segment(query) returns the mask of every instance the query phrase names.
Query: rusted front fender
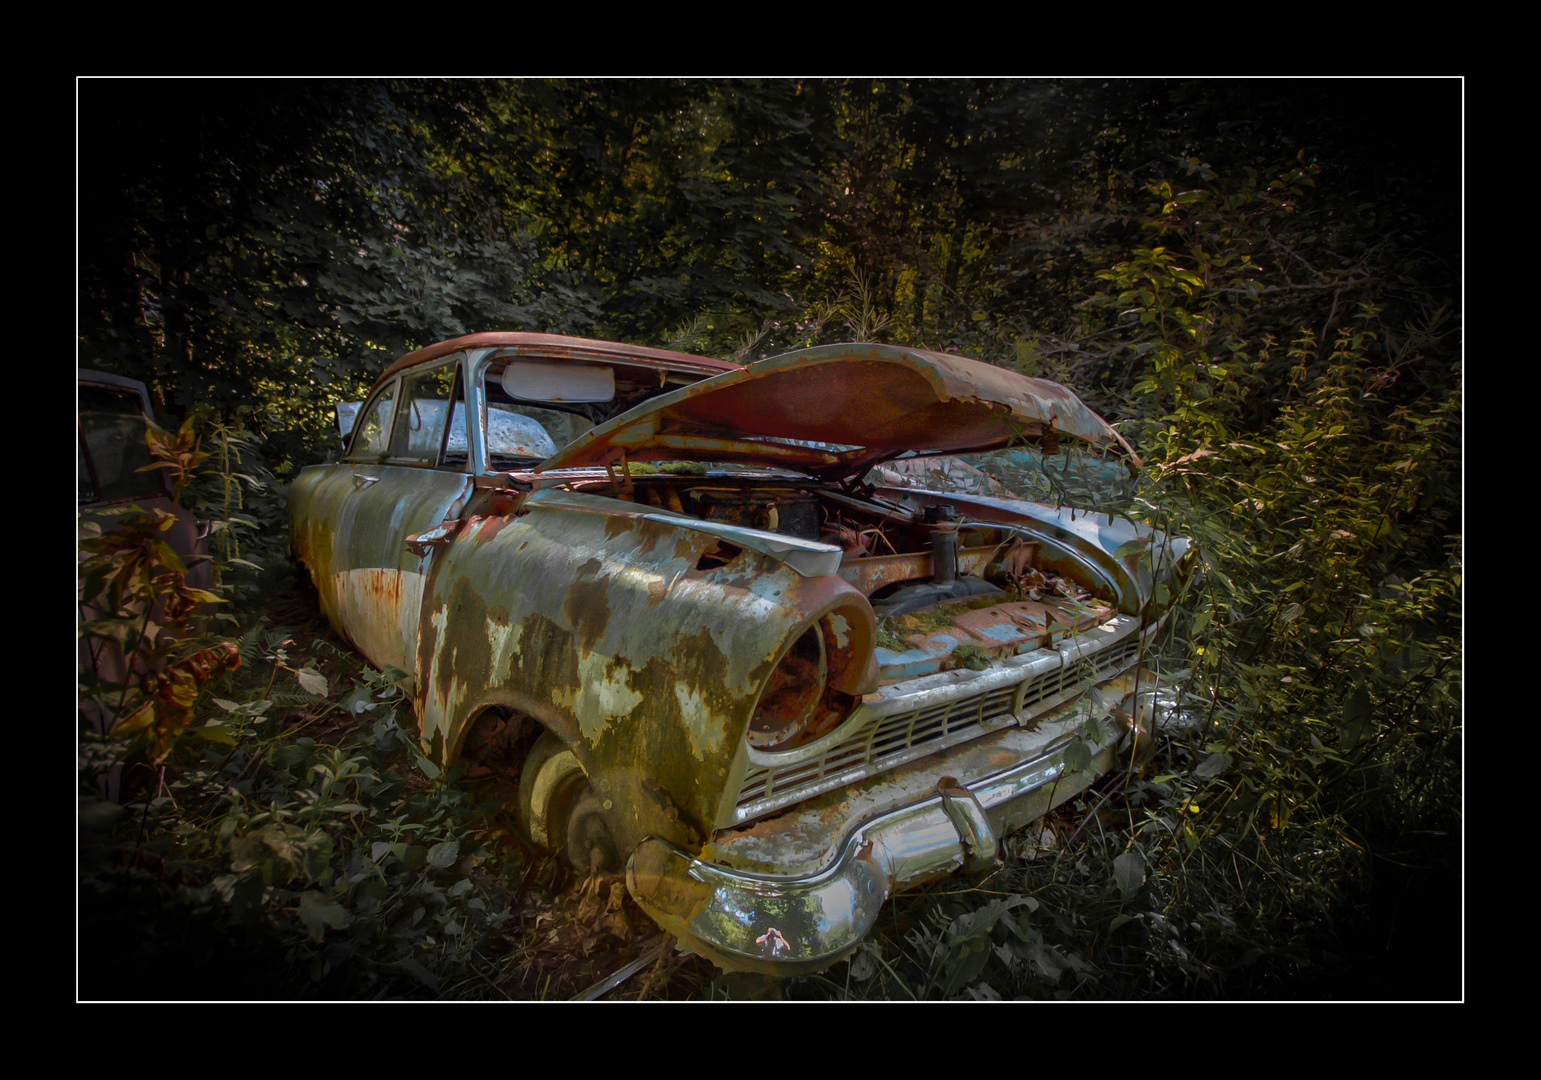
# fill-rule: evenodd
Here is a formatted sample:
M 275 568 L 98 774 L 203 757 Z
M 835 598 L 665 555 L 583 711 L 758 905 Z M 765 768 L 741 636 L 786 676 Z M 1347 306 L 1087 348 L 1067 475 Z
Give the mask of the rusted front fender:
M 435 553 L 423 610 L 416 704 L 425 742 L 447 760 L 456 757 L 471 720 L 490 704 L 513 708 L 534 717 L 570 745 L 609 814 L 617 842 L 627 850 L 649 834 L 697 844 L 718 818 L 749 720 L 771 671 L 791 642 L 825 613 L 837 608 L 871 621 L 870 607 L 854 589 L 836 576 L 806 576 L 789 564 L 790 553 L 768 548 L 791 540 L 763 533 L 765 551 L 752 549 L 752 530 L 739 530 L 731 552 L 715 530 L 691 519 L 676 520 L 618 500 L 544 491 L 525 499 L 513 516 L 470 517 L 454 539 Z M 801 542 L 802 555 L 828 546 Z

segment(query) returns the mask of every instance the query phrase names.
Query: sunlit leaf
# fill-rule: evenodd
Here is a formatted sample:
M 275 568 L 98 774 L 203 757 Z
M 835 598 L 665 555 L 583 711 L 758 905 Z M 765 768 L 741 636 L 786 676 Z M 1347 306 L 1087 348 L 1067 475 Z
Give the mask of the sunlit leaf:
M 302 689 L 311 694 L 323 697 L 329 692 L 326 677 L 312 667 L 304 667 L 295 672 L 297 680 Z

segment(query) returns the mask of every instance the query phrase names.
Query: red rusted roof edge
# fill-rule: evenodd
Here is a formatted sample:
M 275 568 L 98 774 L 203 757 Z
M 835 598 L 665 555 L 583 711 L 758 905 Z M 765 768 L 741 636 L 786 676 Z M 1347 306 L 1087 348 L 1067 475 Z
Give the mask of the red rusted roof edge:
M 376 381 L 377 386 L 405 368 L 461 350 L 485 348 L 508 348 L 523 355 L 548 356 L 555 358 L 584 359 L 695 371 L 710 375 L 740 369 L 742 365 L 718 359 L 629 344 L 553 334 L 501 331 L 487 331 L 460 336 L 407 354 L 394 361 Z

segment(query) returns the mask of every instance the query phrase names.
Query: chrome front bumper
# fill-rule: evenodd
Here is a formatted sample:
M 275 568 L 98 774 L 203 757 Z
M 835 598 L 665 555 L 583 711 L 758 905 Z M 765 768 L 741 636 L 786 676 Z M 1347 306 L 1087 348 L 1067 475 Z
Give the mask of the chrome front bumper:
M 1129 734 L 1112 709 L 1133 690 L 1134 671 L 1090 690 L 1079 700 L 1038 718 L 1031 731 L 1013 726 L 871 780 L 854 791 L 833 793 L 784 815 L 714 839 L 698 857 L 656 837 L 641 842 L 628 861 L 627 884 L 634 899 L 661 927 L 724 968 L 792 975 L 822 970 L 850 953 L 871 928 L 883 903 L 896 891 L 961 870 L 982 870 L 998 864 L 1000 837 L 1036 819 L 1079 792 L 1109 768 Z M 1063 756 L 1086 719 L 1099 719 L 1103 738 L 1093 745 L 1091 766 L 1075 773 L 1066 772 Z M 813 872 L 769 874 L 784 853 L 796 864 L 798 850 L 834 849 L 835 857 Z M 841 838 L 827 844 L 819 836 L 835 830 Z

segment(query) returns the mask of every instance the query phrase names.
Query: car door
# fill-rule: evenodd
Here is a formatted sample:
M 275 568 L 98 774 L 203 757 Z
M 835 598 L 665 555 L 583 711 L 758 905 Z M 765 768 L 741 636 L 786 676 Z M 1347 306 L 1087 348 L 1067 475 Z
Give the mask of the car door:
M 316 493 L 317 504 L 331 507 L 332 581 L 329 591 L 336 624 L 344 628 L 359 650 L 377 665 L 392 664 L 414 675 L 425 581 L 438 548 L 434 545 L 408 544 L 408 539 L 460 514 L 472 490 L 472 464 L 461 358 L 458 354 L 443 362 L 408 370 L 365 403 L 342 467 L 334 468 Z

